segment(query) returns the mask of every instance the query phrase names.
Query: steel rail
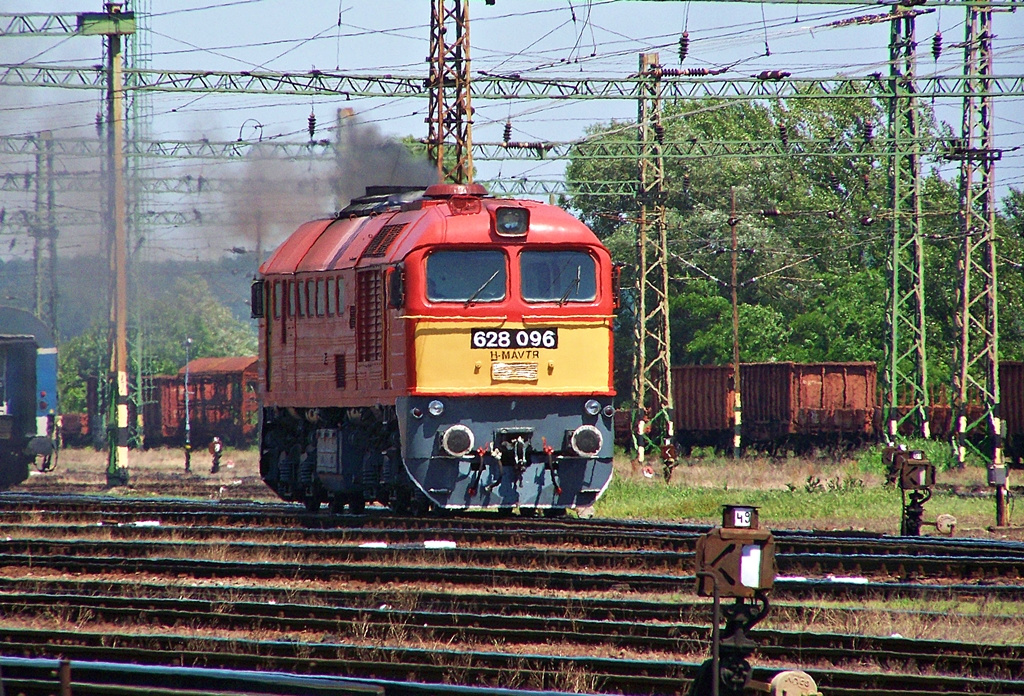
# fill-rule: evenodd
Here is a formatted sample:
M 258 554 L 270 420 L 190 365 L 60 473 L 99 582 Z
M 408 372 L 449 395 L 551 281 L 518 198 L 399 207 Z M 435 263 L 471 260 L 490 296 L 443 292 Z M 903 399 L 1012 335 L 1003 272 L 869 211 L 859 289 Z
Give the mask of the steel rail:
M 311 605 L 379 608 L 383 603 L 432 611 L 452 611 L 456 609 L 493 614 L 557 615 L 594 620 L 633 621 L 695 621 L 697 616 L 707 613 L 707 603 L 679 600 L 679 586 L 673 589 L 667 602 L 635 598 L 610 598 L 573 595 L 566 597 L 497 593 L 434 591 L 413 585 L 403 588 L 377 588 L 365 590 L 301 589 L 268 585 L 187 585 L 131 580 L 119 581 L 106 576 L 102 579 L 42 579 L 0 576 L 0 593 L 65 595 L 165 597 L 216 600 L 229 588 L 236 601 L 263 603 L 303 602 Z M 833 581 L 802 582 L 782 580 L 773 589 L 773 615 L 804 621 L 817 609 L 813 602 L 842 600 L 867 600 L 966 601 L 981 597 L 1008 602 L 1024 602 L 1024 586 L 930 585 L 895 583 L 845 583 Z M 829 608 L 835 612 L 927 613 L 856 608 Z M 1018 617 L 987 615 L 983 619 L 1016 621 Z M 932 612 L 938 617 L 945 612 Z
M 79 617 L 122 625 L 137 625 L 283 632 L 329 632 L 332 636 L 385 638 L 398 634 L 424 641 L 517 645 L 570 643 L 574 645 L 601 646 L 673 653 L 700 653 L 710 638 L 709 627 L 690 623 L 617 621 L 559 617 L 472 613 L 464 610 L 444 612 L 386 608 L 327 606 L 287 603 L 269 605 L 257 602 L 230 601 L 227 591 L 222 599 L 143 598 L 31 595 L 10 598 L 5 604 L 5 618 L 65 615 L 75 622 Z M 827 660 L 835 664 L 910 664 L 976 678 L 1012 676 L 1024 661 L 1024 645 L 972 644 L 963 642 L 769 629 L 758 629 L 749 634 L 758 644 L 761 657 L 805 663 Z
M 157 540 L 168 537 L 179 539 L 185 536 L 196 541 L 224 540 L 258 542 L 269 538 L 275 542 L 341 543 L 380 542 L 391 544 L 413 544 L 442 537 L 460 544 L 486 544 L 494 546 L 532 546 L 593 547 L 603 549 L 642 549 L 646 551 L 693 551 L 697 539 L 706 529 L 638 529 L 593 522 L 561 526 L 546 524 L 484 528 L 477 526 L 422 528 L 377 525 L 328 527 L 223 525 L 207 524 L 208 519 L 194 516 L 183 519 L 177 515 L 170 525 L 161 520 L 142 520 L 121 517 L 120 521 L 98 518 L 96 522 L 29 522 L 9 518 L 0 512 L 0 536 L 21 537 L 30 534 L 40 538 L 72 538 L 80 540 L 101 536 L 124 540 Z M 949 556 L 968 554 L 973 558 L 982 557 L 1024 560 L 1024 543 L 979 539 L 885 537 L 881 538 L 845 537 L 779 530 L 776 535 L 777 551 L 783 554 L 795 554 Z
M 29 554 L 35 557 L 98 554 L 126 559 L 151 557 L 155 554 L 171 559 L 182 556 L 196 557 L 213 549 L 243 558 L 262 556 L 279 559 L 285 556 L 292 564 L 378 564 L 382 562 L 429 563 L 440 561 L 480 567 L 557 568 L 561 570 L 605 570 L 659 572 L 687 571 L 693 566 L 693 551 L 598 548 L 532 548 L 526 546 L 427 548 L 421 543 L 389 544 L 382 548 L 362 544 L 254 542 L 250 541 L 122 540 L 55 539 L 51 538 L 15 538 L 0 540 L 0 554 Z M 821 576 L 831 573 L 909 578 L 972 579 L 1019 579 L 1024 573 L 1024 554 L 1007 552 L 999 555 L 916 553 L 887 549 L 882 553 L 858 552 L 853 549 L 838 553 L 824 552 L 787 552 L 780 549 L 775 553 L 779 572 L 788 575 L 807 574 Z M 525 538 L 525 544 L 536 544 Z
M 559 688 L 570 678 L 588 674 L 595 685 L 593 690 L 639 694 L 675 694 L 684 692 L 697 666 L 692 663 L 662 660 L 647 660 L 498 653 L 480 651 L 397 648 L 333 642 L 255 641 L 236 637 L 223 639 L 175 635 L 144 635 L 0 628 L 0 644 L 8 651 L 27 656 L 48 656 L 58 653 L 74 659 L 97 659 L 145 664 L 183 664 L 235 669 L 283 670 L 298 674 L 325 673 L 355 677 L 406 678 L 413 673 L 417 681 L 445 683 L 454 681 L 471 686 L 513 685 L 524 688 Z M 860 693 L 959 693 L 1024 694 L 1024 681 L 1004 679 L 972 679 L 967 690 L 964 677 L 866 673 L 807 669 L 829 693 L 851 693 L 848 689 L 860 689 Z M 763 679 L 778 670 L 755 668 L 755 678 Z
M 501 517 L 486 513 L 467 513 L 448 516 L 404 517 L 393 515 L 382 508 L 369 510 L 362 516 L 338 516 L 308 513 L 296 505 L 242 501 L 209 502 L 190 499 L 169 499 L 160 501 L 103 496 L 12 494 L 0 494 L 0 524 L 43 518 L 68 522 L 97 522 L 128 523 L 140 521 L 138 515 L 146 515 L 146 519 L 190 524 L 213 523 L 282 528 L 287 526 L 327 530 L 397 530 L 411 534 L 417 530 L 425 533 L 479 533 L 484 540 L 488 531 L 517 532 L 532 536 L 554 531 L 566 535 L 623 533 L 634 539 L 655 540 L 690 539 L 709 530 L 710 525 L 671 523 L 642 520 Z M 899 537 L 875 532 L 777 529 L 773 531 L 778 543 L 789 544 L 794 551 L 811 550 L 809 545 L 834 543 L 837 551 L 871 547 L 875 553 L 882 553 L 887 546 L 900 549 L 900 553 L 916 553 L 918 548 L 932 553 L 969 551 L 975 555 L 1015 555 L 1024 553 L 1024 542 L 964 537 Z

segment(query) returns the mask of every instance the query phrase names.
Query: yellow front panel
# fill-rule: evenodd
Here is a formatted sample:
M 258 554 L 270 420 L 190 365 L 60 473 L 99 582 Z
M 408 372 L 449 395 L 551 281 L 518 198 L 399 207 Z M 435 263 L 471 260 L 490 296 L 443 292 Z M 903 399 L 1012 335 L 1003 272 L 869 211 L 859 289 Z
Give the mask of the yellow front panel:
M 415 382 L 417 392 L 496 393 L 522 392 L 581 393 L 609 392 L 611 379 L 611 318 L 601 318 L 584 322 L 568 323 L 561 319 L 528 323 L 498 322 L 485 320 L 443 321 L 417 320 L 414 332 Z M 542 331 L 557 328 L 557 347 L 531 346 L 517 347 L 515 343 L 516 331 Z M 475 348 L 471 345 L 474 328 L 508 332 L 504 336 L 513 335 L 512 346 Z

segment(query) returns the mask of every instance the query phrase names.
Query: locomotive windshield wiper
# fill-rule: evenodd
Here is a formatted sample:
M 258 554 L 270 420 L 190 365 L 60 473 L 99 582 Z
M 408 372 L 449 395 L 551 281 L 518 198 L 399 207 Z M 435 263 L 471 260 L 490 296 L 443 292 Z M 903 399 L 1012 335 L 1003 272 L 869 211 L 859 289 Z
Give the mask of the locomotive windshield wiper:
M 501 269 L 499 268 L 473 293 L 470 296 L 466 301 L 464 306 L 469 307 L 485 289 L 500 273 Z
M 570 284 L 558 303 L 560 307 L 566 302 L 569 296 L 574 290 L 578 289 L 581 281 L 581 266 L 577 264 L 577 272 L 574 280 Z

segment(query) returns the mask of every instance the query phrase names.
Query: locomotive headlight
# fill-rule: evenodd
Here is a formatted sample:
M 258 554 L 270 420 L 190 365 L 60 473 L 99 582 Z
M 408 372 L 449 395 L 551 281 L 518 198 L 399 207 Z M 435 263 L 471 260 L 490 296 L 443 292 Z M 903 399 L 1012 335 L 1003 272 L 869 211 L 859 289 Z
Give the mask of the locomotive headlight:
M 460 457 L 472 451 L 475 443 L 472 431 L 467 427 L 460 424 L 449 427 L 443 434 L 441 440 L 442 448 L 450 455 L 456 457 Z
M 495 229 L 498 235 L 505 237 L 517 237 L 526 235 L 529 223 L 529 210 L 525 208 L 513 207 L 499 207 L 494 212 Z
M 413 407 L 410 412 L 413 417 L 417 419 L 421 419 L 424 414 L 422 409 L 418 407 Z
M 609 404 L 604 407 L 603 412 L 604 416 L 608 418 L 613 418 L 615 414 L 615 409 L 613 405 Z
M 428 405 L 428 411 L 431 415 L 436 417 L 442 415 L 444 411 L 444 404 L 439 400 L 432 400 Z
M 595 456 L 600 450 L 603 444 L 603 437 L 600 431 L 595 427 L 591 425 L 582 425 L 574 430 L 569 442 L 572 448 L 579 456 L 588 457 Z
M 592 416 L 596 416 L 600 412 L 601 406 L 599 402 L 595 399 L 591 399 L 585 402 L 584 408 L 586 413 Z

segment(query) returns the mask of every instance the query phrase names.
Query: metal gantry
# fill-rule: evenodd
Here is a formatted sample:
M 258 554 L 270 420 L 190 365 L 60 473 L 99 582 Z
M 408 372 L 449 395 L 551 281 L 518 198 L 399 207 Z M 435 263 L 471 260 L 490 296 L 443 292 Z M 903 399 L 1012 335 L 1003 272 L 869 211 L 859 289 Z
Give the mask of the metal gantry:
M 1003 456 L 1003 427 L 999 411 L 1000 397 L 998 336 L 997 236 L 995 222 L 995 163 L 1000 154 L 993 143 L 992 44 L 992 10 L 986 7 L 970 7 L 967 12 L 964 48 L 964 67 L 969 93 L 964 99 L 961 144 L 950 152 L 950 157 L 961 160 L 960 216 L 963 234 L 960 267 L 963 273 L 956 318 L 959 340 L 955 343 L 954 380 L 956 454 L 961 466 L 966 459 L 967 433 L 984 424 L 992 448 L 988 469 L 988 483 L 996 488 L 996 525 L 1007 525 L 1007 471 Z M 980 414 L 968 414 L 968 405 L 973 402 L 982 404 Z
M 890 442 L 898 438 L 904 422 L 913 422 L 923 437 L 929 437 L 924 272 L 923 220 L 920 191 L 920 132 L 916 64 L 915 20 L 912 15 L 900 15 L 898 7 L 893 9 L 894 17 L 891 23 L 890 64 L 889 130 L 893 148 L 890 157 L 891 249 L 889 259 L 888 313 L 889 339 L 886 346 L 885 397 L 887 436 Z
M 635 427 L 639 463 L 644 464 L 646 445 L 654 434 L 661 435 L 669 446 L 673 440 L 670 327 L 668 294 L 669 280 L 665 192 L 665 173 L 662 145 L 665 130 L 661 120 L 661 74 L 658 53 L 643 53 L 639 60 L 639 73 L 646 81 L 647 88 L 638 103 L 638 143 L 639 147 L 637 200 L 639 205 L 636 236 L 636 304 L 634 370 L 634 397 L 639 427 Z M 666 481 L 671 475 L 672 460 L 666 457 L 664 463 Z
M 473 179 L 472 150 L 472 115 L 470 85 L 469 0 L 431 0 L 430 47 L 430 68 L 427 82 L 429 103 L 428 116 L 429 131 L 426 143 L 428 159 L 436 163 L 439 182 L 471 183 Z M 446 157 L 445 149 L 450 145 L 453 151 L 450 157 Z
M 308 72 L 151 70 L 127 69 L 124 74 L 135 90 L 175 93 L 321 96 L 342 98 L 395 97 L 429 98 L 429 81 L 422 75 L 397 75 L 351 74 L 313 70 Z M 662 76 L 662 99 L 716 99 L 741 101 L 779 99 L 864 99 L 866 88 L 884 89 L 886 78 L 879 73 L 861 76 L 760 78 L 756 77 L 712 77 Z M 637 77 L 585 77 L 563 76 L 542 78 L 477 74 L 470 85 L 470 100 L 590 99 L 601 100 L 617 99 L 634 101 L 643 97 L 644 79 Z M 23 64 L 0 64 L 0 86 L 59 87 L 73 89 L 103 89 L 103 71 L 95 67 Z M 917 78 L 918 97 L 964 98 L 969 92 L 968 80 L 961 75 L 930 75 Z M 999 96 L 1024 96 L 1024 75 L 1007 74 L 990 76 L 993 93 Z
M 50 330 L 54 340 L 58 339 L 56 310 L 57 282 L 57 240 L 58 230 L 55 218 L 54 157 L 52 133 L 44 130 L 35 141 L 37 149 L 35 157 L 35 213 L 32 224 L 34 271 L 35 314 Z

